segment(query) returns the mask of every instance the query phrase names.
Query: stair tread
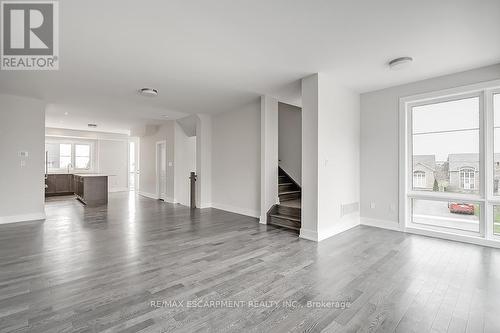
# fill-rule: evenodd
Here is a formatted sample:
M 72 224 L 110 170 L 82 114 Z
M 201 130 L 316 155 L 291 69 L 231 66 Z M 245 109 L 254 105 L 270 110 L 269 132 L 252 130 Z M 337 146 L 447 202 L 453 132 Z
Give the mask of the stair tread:
M 294 226 L 284 225 L 277 223 L 270 223 L 270 225 L 281 227 L 287 229 L 298 231 L 300 231 L 300 227 L 299 226 L 295 227 Z
M 292 194 L 299 193 L 302 191 L 298 190 L 293 190 L 289 191 L 285 191 L 279 192 L 279 195 Z
M 280 186 L 289 185 L 293 185 L 295 184 L 291 182 L 287 182 L 285 183 L 279 183 Z
M 272 217 L 283 219 L 285 219 L 293 221 L 299 222 L 301 221 L 300 217 L 298 217 L 290 215 L 280 214 L 278 213 L 274 214 L 274 213 L 269 215 Z

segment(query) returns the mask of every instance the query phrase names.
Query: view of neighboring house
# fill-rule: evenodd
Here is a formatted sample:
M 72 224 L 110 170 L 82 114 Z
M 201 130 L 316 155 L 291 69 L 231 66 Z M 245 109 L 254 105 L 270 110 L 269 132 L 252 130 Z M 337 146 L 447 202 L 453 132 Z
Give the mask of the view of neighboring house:
M 413 156 L 413 188 L 420 190 L 425 190 L 434 191 L 435 181 L 440 191 L 458 192 L 471 193 L 476 192 L 479 187 L 479 158 L 478 154 L 472 153 L 464 153 L 462 154 L 450 154 L 445 162 L 436 162 L 435 155 L 417 155 Z M 498 179 L 495 179 L 495 193 L 498 192 Z M 500 166 L 495 168 L 495 174 L 499 174 Z
M 428 190 L 432 191 L 433 189 L 435 179 L 436 167 L 435 155 L 414 155 L 413 158 L 413 188 L 421 190 Z
M 448 156 L 449 168 L 449 185 L 447 189 L 449 191 L 470 193 L 477 192 L 479 187 L 479 155 L 476 153 L 465 153 L 461 154 L 451 154 Z

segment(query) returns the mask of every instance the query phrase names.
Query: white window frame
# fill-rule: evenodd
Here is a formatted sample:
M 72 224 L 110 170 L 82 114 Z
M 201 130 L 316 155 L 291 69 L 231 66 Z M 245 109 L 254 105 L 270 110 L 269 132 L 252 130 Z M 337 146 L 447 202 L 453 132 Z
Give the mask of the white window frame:
M 494 167 L 493 112 L 493 93 L 500 93 L 500 80 L 492 81 L 400 98 L 399 127 L 399 218 L 399 229 L 403 231 L 490 246 L 500 247 L 500 235 L 493 234 L 493 205 L 500 205 L 500 196 L 493 196 Z M 479 194 L 414 191 L 412 187 L 413 174 L 412 169 L 412 124 L 411 111 L 414 106 L 462 99 L 479 95 L 480 106 L 479 147 L 480 160 L 479 165 Z M 411 199 L 422 199 L 452 201 L 479 204 L 481 212 L 479 222 L 479 233 L 451 230 L 447 228 L 424 226 L 412 223 Z
M 95 142 L 87 140 L 71 139 L 63 139 L 48 137 L 47 136 L 44 143 L 55 144 L 71 144 L 71 164 L 72 166 L 69 171 L 73 171 L 85 173 L 85 172 L 90 173 L 94 171 L 96 167 L 96 162 L 95 157 L 96 159 L 95 148 Z M 75 145 L 80 145 L 78 144 L 85 145 L 90 145 L 90 169 L 80 168 L 76 168 L 76 164 Z M 52 173 L 67 173 L 68 169 L 66 168 L 52 168 L 47 172 Z

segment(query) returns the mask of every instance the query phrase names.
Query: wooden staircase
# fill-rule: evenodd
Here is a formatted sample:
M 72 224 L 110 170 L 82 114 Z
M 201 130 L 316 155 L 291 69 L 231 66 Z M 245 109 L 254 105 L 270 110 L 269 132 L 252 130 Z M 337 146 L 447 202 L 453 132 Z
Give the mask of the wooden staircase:
M 300 206 L 301 190 L 300 186 L 279 167 L 278 184 L 278 192 L 280 204 L 274 205 L 269 211 L 267 215 L 267 220 L 268 224 L 299 231 L 301 226 L 301 210 Z

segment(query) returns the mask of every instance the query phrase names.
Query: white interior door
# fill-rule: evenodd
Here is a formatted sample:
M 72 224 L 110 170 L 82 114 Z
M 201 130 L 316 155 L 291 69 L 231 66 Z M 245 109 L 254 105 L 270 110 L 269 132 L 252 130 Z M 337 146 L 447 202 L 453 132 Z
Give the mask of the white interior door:
M 129 141 L 129 165 L 128 169 L 129 173 L 129 180 L 128 178 L 129 190 L 132 191 L 137 190 L 139 187 L 138 180 L 139 182 L 138 153 L 138 143 L 135 139 L 134 141 Z
M 166 189 L 166 181 L 167 183 L 166 174 L 167 169 L 166 152 L 166 142 L 158 142 L 157 145 L 157 186 L 158 194 L 159 198 L 165 200 L 167 196 Z

